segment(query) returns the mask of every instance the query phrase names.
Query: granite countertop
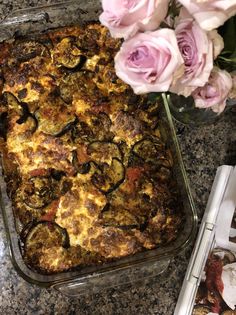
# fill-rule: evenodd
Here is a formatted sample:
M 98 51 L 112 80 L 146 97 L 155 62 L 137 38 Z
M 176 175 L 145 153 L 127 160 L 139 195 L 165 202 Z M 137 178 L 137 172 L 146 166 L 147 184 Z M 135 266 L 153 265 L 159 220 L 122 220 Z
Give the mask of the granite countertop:
M 52 289 L 44 289 L 27 283 L 16 273 L 10 260 L 2 218 L 0 218 L 0 314 L 9 315 L 17 314 L 21 315 L 25 314 L 44 315 L 64 314 L 69 315 L 103 314 L 119 315 L 117 314 L 141 315 L 145 314 L 172 315 L 174 310 L 191 251 L 191 248 L 180 254 L 171 262 L 166 272 L 162 275 L 137 284 L 128 285 L 124 287 L 106 289 L 98 294 L 88 294 L 74 298 L 67 297 Z M 197 127 L 191 127 L 176 123 L 177 132 L 184 161 L 193 196 L 199 216 L 201 217 L 206 204 L 217 167 L 223 164 L 236 165 L 236 107 L 224 113 L 218 121 L 213 124 Z M 2 18 L 15 9 L 49 3 L 47 0 L 23 1 L 10 1 L 0 0 L 0 14 Z

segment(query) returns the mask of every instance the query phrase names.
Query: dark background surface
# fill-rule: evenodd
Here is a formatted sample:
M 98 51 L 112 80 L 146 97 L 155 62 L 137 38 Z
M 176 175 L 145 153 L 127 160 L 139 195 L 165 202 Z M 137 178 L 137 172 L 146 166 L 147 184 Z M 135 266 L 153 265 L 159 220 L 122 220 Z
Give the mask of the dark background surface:
M 0 216 L 0 314 L 12 315 L 33 314 L 37 315 L 58 314 L 70 315 L 75 314 L 115 314 L 123 314 L 136 315 L 147 314 L 172 315 L 174 310 L 191 251 L 191 247 L 173 260 L 164 274 L 140 283 L 118 288 L 107 289 L 96 295 L 89 294 L 74 299 L 66 297 L 51 289 L 42 289 L 28 283 L 21 279 L 14 270 L 10 260 L 2 219 Z M 193 197 L 200 218 L 205 208 L 217 167 L 224 164 L 236 165 L 236 106 L 234 108 L 227 111 L 216 123 L 197 127 L 184 126 L 180 123 L 176 123 L 177 133 Z M 8 1 L 2 0 L 0 4 L 0 15 L 2 19 L 13 10 L 26 7 L 54 3 L 58 1 Z

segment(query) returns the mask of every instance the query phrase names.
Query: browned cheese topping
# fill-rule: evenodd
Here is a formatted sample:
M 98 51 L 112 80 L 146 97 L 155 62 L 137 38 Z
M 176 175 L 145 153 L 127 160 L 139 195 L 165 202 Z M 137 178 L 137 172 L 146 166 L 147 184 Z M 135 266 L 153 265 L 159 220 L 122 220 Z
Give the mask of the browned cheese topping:
M 89 24 L 83 28 L 73 27 L 51 31 L 42 35 L 14 40 L 0 44 L 0 131 L 4 173 L 9 196 L 12 201 L 14 214 L 18 223 L 19 236 L 21 240 L 23 257 L 26 263 L 33 269 L 43 273 L 61 272 L 86 265 L 99 264 L 147 249 L 152 249 L 168 243 L 176 238 L 181 221 L 181 207 L 178 203 L 178 195 L 172 175 L 173 162 L 170 152 L 161 138 L 159 127 L 159 105 L 147 96 L 138 96 L 133 94 L 132 90 L 117 77 L 114 68 L 114 57 L 122 42 L 111 38 L 106 28 L 98 24 Z

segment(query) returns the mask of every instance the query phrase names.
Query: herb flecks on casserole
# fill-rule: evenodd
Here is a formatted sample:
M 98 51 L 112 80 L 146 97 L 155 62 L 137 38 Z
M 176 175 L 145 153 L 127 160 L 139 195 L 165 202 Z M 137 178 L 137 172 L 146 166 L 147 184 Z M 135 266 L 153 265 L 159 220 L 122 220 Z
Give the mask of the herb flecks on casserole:
M 146 96 L 136 96 L 127 85 L 117 78 L 114 69 L 113 60 L 121 41 L 112 39 L 105 28 L 97 24 L 89 24 L 84 29 L 75 27 L 52 31 L 35 38 L 19 39 L 1 44 L 1 105 L 0 109 L 3 165 L 8 194 L 12 201 L 14 214 L 16 219 L 24 259 L 30 267 L 43 273 L 59 272 L 86 265 L 95 264 L 130 255 L 142 250 L 151 249 L 176 239 L 181 220 L 175 183 L 172 178 L 173 161 L 170 153 L 160 136 L 158 110 L 158 104 L 151 103 Z

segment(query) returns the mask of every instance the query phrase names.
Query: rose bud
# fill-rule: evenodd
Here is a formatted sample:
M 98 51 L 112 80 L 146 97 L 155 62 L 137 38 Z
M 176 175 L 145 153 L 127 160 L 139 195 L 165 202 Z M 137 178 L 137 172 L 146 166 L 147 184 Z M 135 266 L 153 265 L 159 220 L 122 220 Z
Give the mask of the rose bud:
M 214 67 L 209 78 L 209 81 L 202 87 L 197 88 L 192 94 L 195 102 L 195 106 L 199 108 L 211 108 L 214 112 L 221 113 L 225 108 L 227 99 L 230 91 L 232 87 L 232 80 L 230 75 L 227 71 L 221 70 L 216 67 Z

